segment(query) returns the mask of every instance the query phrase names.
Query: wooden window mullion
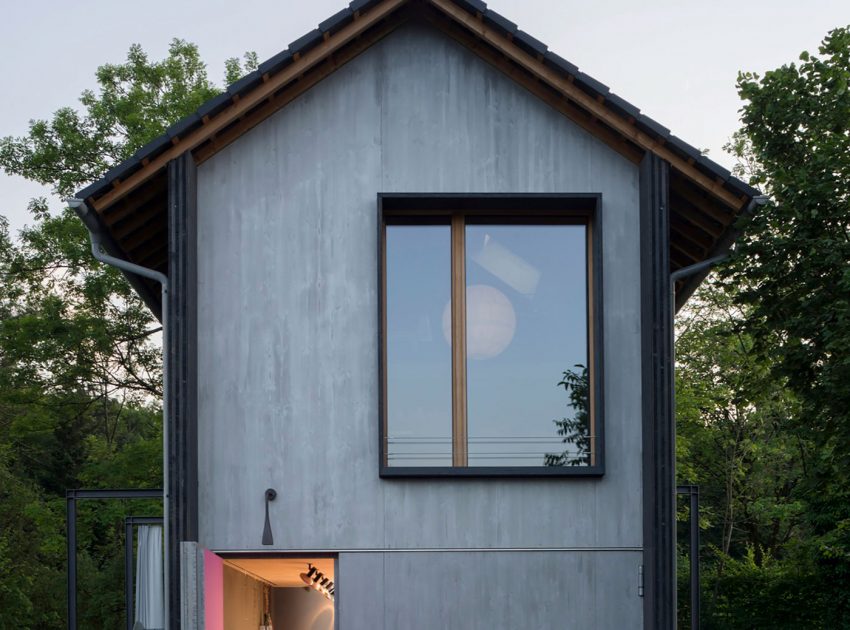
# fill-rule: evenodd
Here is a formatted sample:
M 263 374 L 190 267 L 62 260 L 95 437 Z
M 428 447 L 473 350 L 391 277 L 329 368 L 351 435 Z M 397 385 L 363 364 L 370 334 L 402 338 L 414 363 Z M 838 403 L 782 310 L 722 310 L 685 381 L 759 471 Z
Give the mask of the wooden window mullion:
M 451 221 L 451 309 L 452 353 L 452 466 L 463 467 L 468 466 L 467 441 L 466 342 L 466 281 L 465 258 L 465 223 L 463 215 L 454 214 Z

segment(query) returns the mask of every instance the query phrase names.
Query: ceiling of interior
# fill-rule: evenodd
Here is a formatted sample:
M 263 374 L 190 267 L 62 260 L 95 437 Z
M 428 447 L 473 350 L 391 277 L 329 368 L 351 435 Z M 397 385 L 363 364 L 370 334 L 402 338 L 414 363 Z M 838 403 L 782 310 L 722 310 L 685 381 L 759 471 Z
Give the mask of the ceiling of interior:
M 307 571 L 308 563 L 314 566 L 332 581 L 334 577 L 334 558 L 226 558 L 224 564 L 276 587 L 302 587 L 306 584 L 300 579 L 300 574 Z

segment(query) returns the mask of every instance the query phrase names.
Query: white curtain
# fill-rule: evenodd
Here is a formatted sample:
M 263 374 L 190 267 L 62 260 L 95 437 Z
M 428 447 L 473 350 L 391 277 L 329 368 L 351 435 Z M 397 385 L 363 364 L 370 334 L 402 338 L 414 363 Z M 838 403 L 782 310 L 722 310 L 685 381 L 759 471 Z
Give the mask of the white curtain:
M 136 571 L 134 628 L 141 628 L 145 630 L 164 629 L 163 543 L 161 526 L 139 526 L 137 532 L 137 554 Z

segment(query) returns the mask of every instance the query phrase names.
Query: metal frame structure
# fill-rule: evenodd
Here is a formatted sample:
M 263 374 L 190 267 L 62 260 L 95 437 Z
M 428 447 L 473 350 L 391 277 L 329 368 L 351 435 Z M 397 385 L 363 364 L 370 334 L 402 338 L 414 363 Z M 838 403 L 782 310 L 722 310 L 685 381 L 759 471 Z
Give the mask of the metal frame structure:
M 678 485 L 677 490 L 677 495 L 689 496 L 689 529 L 690 533 L 689 540 L 690 582 L 690 608 L 691 630 L 699 630 L 700 624 L 700 579 L 699 556 L 700 541 L 699 524 L 699 485 Z
M 134 624 L 133 615 L 130 614 L 133 609 L 133 598 L 134 594 L 133 583 L 133 570 L 134 566 L 133 557 L 133 531 L 136 526 L 145 525 L 163 525 L 163 517 L 149 517 L 129 516 L 125 518 L 125 599 L 126 621 L 126 630 L 132 630 Z
M 662 630 L 673 630 L 676 624 L 675 539 L 675 442 L 673 358 L 673 307 L 670 286 L 670 247 L 669 164 L 653 153 L 647 153 L 640 166 L 640 197 L 642 380 L 643 397 L 642 414 L 644 573 L 645 579 L 644 612 L 644 627 Z
M 77 630 L 77 571 L 76 556 L 77 544 L 76 523 L 77 509 L 76 505 L 78 500 L 89 499 L 99 500 L 120 499 L 163 499 L 163 489 L 68 489 L 66 493 L 66 520 L 68 576 L 67 585 L 68 630 Z

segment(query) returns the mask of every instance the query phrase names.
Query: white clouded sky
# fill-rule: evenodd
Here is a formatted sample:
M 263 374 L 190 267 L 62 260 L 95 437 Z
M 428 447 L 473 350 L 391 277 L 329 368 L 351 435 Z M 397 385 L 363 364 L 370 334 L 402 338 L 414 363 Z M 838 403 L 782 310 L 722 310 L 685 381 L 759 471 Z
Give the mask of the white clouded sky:
M 711 2 L 688 0 L 597 0 L 593 2 L 545 0 L 493 0 L 487 5 L 500 13 L 691 144 L 709 150 L 712 158 L 730 168 L 731 161 L 721 148 L 737 126 L 739 103 L 734 85 L 738 70 L 764 71 L 795 60 L 802 50 L 814 51 L 829 29 L 850 24 L 850 2 L 844 0 L 718 0 Z M 153 59 L 163 57 L 172 38 L 179 37 L 198 43 L 212 79 L 221 84 L 224 59 L 253 49 L 265 60 L 344 6 L 344 0 L 246 0 L 224 2 L 217 0 L 149 0 L 143 4 L 114 0 L 4 0 L 0 25 L 0 71 L 4 95 L 0 102 L 0 136 L 24 134 L 31 118 L 49 118 L 58 107 L 75 104 L 81 90 L 96 87 L 94 72 L 99 64 L 123 61 L 130 43 L 140 43 Z M 50 192 L 23 179 L 0 174 L 0 213 L 8 216 L 13 232 L 30 220 L 25 207 L 30 197 Z

